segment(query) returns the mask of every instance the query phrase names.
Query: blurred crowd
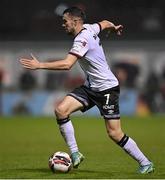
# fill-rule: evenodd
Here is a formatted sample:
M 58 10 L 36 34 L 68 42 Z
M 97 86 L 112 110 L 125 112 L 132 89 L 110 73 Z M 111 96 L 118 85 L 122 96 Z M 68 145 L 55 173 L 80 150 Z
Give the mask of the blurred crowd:
M 142 87 L 139 86 L 138 81 L 139 76 L 141 72 L 141 68 L 136 61 L 129 62 L 131 61 L 120 61 L 113 64 L 112 69 L 114 72 L 120 83 L 121 88 L 121 92 L 126 89 L 128 98 L 125 98 L 125 101 L 127 101 L 129 97 L 129 92 L 133 90 L 133 91 L 138 92 L 137 103 L 137 113 L 146 115 L 152 113 L 165 113 L 165 63 L 161 73 L 156 73 L 156 71 L 151 69 L 146 77 Z M 68 92 L 74 88 L 84 83 L 84 78 L 81 73 L 77 72 L 76 75 L 64 71 L 60 72 L 47 71 L 45 75 L 45 80 L 42 88 L 39 84 L 36 75 L 35 76 L 34 71 L 24 70 L 19 76 L 17 87 L 11 90 L 17 92 L 24 92 L 24 100 L 28 99 L 28 97 L 31 92 L 40 90 L 45 91 L 49 93 L 53 93 L 59 91 L 66 91 Z M 11 88 L 8 89 L 4 88 L 3 83 L 4 82 L 3 77 L 3 70 L 4 69 L 0 68 L 0 98 L 2 97 L 3 92 L 10 92 Z M 19 111 L 23 109 L 24 114 L 25 108 L 22 101 L 18 104 Z M 0 107 L 2 103 L 0 99 Z
M 138 96 L 139 111 L 145 111 L 140 113 L 148 113 L 146 114 L 153 113 L 161 113 L 165 112 L 165 62 L 161 72 L 160 75 L 156 73 L 154 69 L 153 70 L 151 69 L 148 74 L 142 87 L 140 89 L 138 86 L 137 79 L 140 73 L 140 67 L 137 65 L 133 63 L 121 62 L 122 63 L 117 63 L 114 68 L 115 69 L 115 73 L 120 82 L 121 90 L 122 88 L 135 89 L 139 89 Z
M 42 56 L 45 52 L 49 52 L 44 56 L 47 57 L 51 54 L 56 57 L 62 57 L 65 53 L 64 47 L 68 48 L 65 44 L 71 39 L 64 33 L 61 24 L 61 16 L 63 11 L 70 6 L 78 6 L 87 13 L 86 22 L 90 23 L 97 22 L 104 19 L 108 19 L 116 24 L 122 24 L 124 28 L 123 36 L 119 38 L 112 35 L 108 40 L 104 32 L 100 35 L 103 42 L 111 40 L 114 41 L 118 38 L 118 43 L 111 53 L 120 54 L 121 50 L 131 52 L 132 48 L 129 42 L 135 42 L 134 52 L 145 57 L 140 60 L 141 64 L 137 61 L 130 61 L 126 60 L 116 61 L 112 55 L 109 59 L 114 63 L 111 63 L 112 69 L 118 78 L 123 92 L 122 96 L 126 103 L 130 97 L 137 99 L 137 111 L 140 114 L 161 113 L 165 113 L 165 63 L 160 63 L 161 69 L 156 70 L 150 65 L 158 59 L 154 59 L 154 54 L 164 62 L 165 22 L 165 13 L 164 9 L 165 5 L 165 1 L 161 0 L 100 0 L 92 0 L 88 1 L 84 0 L 79 1 L 75 0 L 70 1 L 66 0 L 49 0 L 45 1 L 37 0 L 13 0 L 1 0 L 0 5 L 0 113 L 2 113 L 4 99 L 7 98 L 9 103 L 11 97 L 4 96 L 4 92 L 19 91 L 25 93 L 25 98 L 20 101 L 14 111 L 23 111 L 28 112 L 24 105 L 28 100 L 28 94 L 36 90 L 41 90 L 50 93 L 60 91 L 58 92 L 68 91 L 84 82 L 84 77 L 79 71 L 67 72 L 59 72 L 47 71 L 42 74 L 38 74 L 34 72 L 26 70 L 21 70 L 16 62 L 18 58 L 17 55 L 28 54 L 32 49 Z M 44 42 L 51 42 L 55 44 L 47 46 Z M 111 52 L 110 43 L 105 47 Z M 122 40 L 126 42 L 126 47 L 122 46 Z M 139 48 L 137 41 L 143 45 Z M 158 41 L 157 46 L 152 40 Z M 127 109 L 132 106 L 130 103 Z M 139 83 L 139 78 L 143 81 Z M 127 106 L 124 103 L 123 107 Z M 150 64 L 150 57 L 152 61 Z

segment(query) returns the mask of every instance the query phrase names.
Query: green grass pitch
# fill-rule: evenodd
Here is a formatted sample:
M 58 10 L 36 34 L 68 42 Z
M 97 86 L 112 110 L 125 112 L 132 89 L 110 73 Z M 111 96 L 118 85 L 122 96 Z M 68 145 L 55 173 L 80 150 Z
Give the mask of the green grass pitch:
M 125 133 L 132 137 L 143 151 L 154 163 L 156 167 L 156 171 L 153 174 L 141 175 L 137 173 L 138 164 L 131 158 L 120 148 L 107 137 L 104 125 L 104 121 L 98 118 L 91 118 L 83 116 L 72 118 L 75 129 L 77 139 L 81 152 L 87 157 L 77 170 L 73 169 L 68 173 L 64 174 L 53 174 L 48 167 L 48 158 L 53 152 L 60 151 L 64 151 L 69 152 L 58 130 L 58 127 L 56 123 L 55 118 L 51 117 L 47 118 L 39 117 L 14 117 L 6 118 L 0 117 L 0 179 L 10 178 L 15 179 L 21 178 L 42 179 L 67 179 L 65 178 L 74 179 L 165 179 L 165 117 L 161 116 L 156 116 L 144 118 L 132 117 L 126 117 L 122 118 L 122 126 Z

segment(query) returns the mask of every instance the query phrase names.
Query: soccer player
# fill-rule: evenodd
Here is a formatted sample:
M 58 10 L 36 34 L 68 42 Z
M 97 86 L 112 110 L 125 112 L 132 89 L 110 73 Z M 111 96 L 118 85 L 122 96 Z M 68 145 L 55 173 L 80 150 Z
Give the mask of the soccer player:
M 139 163 L 139 172 L 143 174 L 149 173 L 154 171 L 154 165 L 140 150 L 134 140 L 126 135 L 121 129 L 119 107 L 119 96 L 120 90 L 118 81 L 108 66 L 102 46 L 98 35 L 102 31 L 106 29 L 111 32 L 121 35 L 123 29 L 123 25 L 115 25 L 111 22 L 107 20 L 92 24 L 84 24 L 85 16 L 84 12 L 80 9 L 76 7 L 67 8 L 63 13 L 63 26 L 66 32 L 74 37 L 73 45 L 66 57 L 60 60 L 56 60 L 52 62 L 40 62 L 32 55 L 32 59 L 22 58 L 20 60 L 21 64 L 26 68 L 36 70 L 34 69 L 68 70 L 78 61 L 86 76 L 86 80 L 84 84 L 66 95 L 60 104 L 55 109 L 56 118 L 61 133 L 65 141 L 69 148 L 74 168 L 77 168 L 84 159 L 84 156 L 79 151 L 74 132 L 74 128 L 69 117 L 71 113 L 80 110 L 84 112 L 96 105 L 98 108 L 102 117 L 104 118 L 107 132 L 110 138 L 115 142 L 133 158 Z

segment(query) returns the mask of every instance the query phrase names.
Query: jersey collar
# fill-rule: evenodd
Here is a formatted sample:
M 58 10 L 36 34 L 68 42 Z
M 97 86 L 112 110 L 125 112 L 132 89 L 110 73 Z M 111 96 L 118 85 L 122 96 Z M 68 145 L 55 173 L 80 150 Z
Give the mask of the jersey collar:
M 75 38 L 84 30 L 86 30 L 86 28 L 82 28 L 74 37 Z

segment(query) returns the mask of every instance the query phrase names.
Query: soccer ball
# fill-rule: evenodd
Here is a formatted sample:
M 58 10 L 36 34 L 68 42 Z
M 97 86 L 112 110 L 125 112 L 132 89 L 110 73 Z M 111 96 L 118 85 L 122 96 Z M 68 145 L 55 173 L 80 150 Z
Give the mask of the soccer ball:
M 54 153 L 49 159 L 49 166 L 50 168 L 54 173 L 59 172 L 65 172 L 65 173 L 70 171 L 72 167 L 72 162 L 70 157 L 69 154 L 68 154 L 65 152 L 59 152 L 61 151 Z

